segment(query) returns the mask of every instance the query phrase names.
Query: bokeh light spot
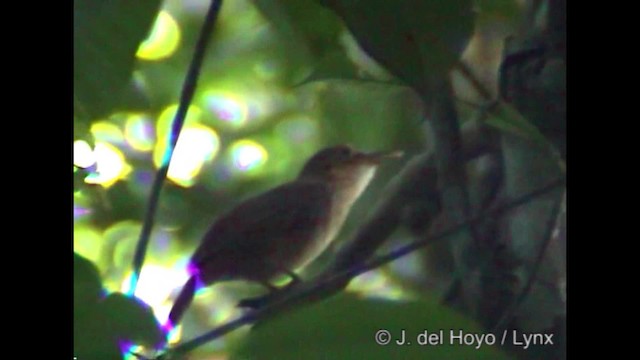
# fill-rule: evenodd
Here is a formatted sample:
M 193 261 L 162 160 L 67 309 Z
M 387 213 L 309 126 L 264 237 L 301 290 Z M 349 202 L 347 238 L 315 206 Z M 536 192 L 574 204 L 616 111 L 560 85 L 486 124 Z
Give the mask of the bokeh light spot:
M 171 133 L 173 121 L 178 108 L 178 104 L 174 104 L 165 108 L 158 117 L 156 128 L 156 145 L 154 149 L 153 160 L 155 165 L 159 167 L 167 161 L 168 152 L 167 151 L 167 147 L 169 143 L 169 134 Z M 191 126 L 199 123 L 199 120 L 202 114 L 202 110 L 196 106 L 189 106 L 184 122 L 182 131 Z
M 158 118 L 158 131 L 159 135 L 163 135 L 167 133 L 170 129 L 179 105 L 177 104 L 173 104 L 166 107 L 160 114 Z M 201 116 L 203 112 L 198 106 L 190 105 L 188 109 L 184 124 L 187 125 L 191 124 L 198 123 Z
M 248 120 L 248 108 L 245 102 L 233 95 L 209 91 L 203 97 L 206 108 L 211 112 L 212 112 L 216 119 L 220 120 L 223 124 L 227 125 L 231 128 L 236 129 L 240 128 L 247 124 Z
M 179 137 L 168 171 L 168 178 L 181 186 L 188 187 L 194 184 L 196 176 L 199 174 L 204 164 L 212 160 L 219 151 L 220 142 L 217 133 L 209 128 L 201 125 L 183 129 Z
M 87 168 L 96 163 L 96 161 L 94 153 L 90 146 L 86 141 L 82 140 L 78 140 L 74 142 L 74 165 L 75 165 L 81 168 Z
M 245 139 L 234 142 L 230 147 L 230 152 L 234 167 L 242 172 L 248 172 L 259 168 L 266 163 L 268 157 L 268 153 L 264 147 L 255 141 Z
M 93 135 L 95 140 L 98 141 L 107 142 L 115 144 L 119 144 L 124 142 L 124 136 L 122 132 L 118 126 L 110 122 L 104 121 L 99 121 L 92 124 L 90 130 Z
M 104 142 L 96 142 L 94 153 L 97 165 L 96 172 L 88 176 L 85 180 L 86 183 L 93 184 L 99 184 L 105 187 L 109 187 L 119 180 L 124 178 L 131 172 L 131 168 L 126 162 L 124 156 L 120 150 L 111 144 Z
M 101 251 L 101 244 L 103 244 L 102 237 L 100 233 L 92 227 L 88 226 L 76 226 L 74 230 L 74 236 L 73 240 L 74 252 L 88 259 L 95 263 L 99 262 Z
M 360 275 L 352 280 L 346 290 L 360 295 L 365 297 L 386 299 L 393 300 L 401 300 L 410 298 L 410 294 L 406 293 L 400 286 L 394 284 L 382 270 L 375 270 Z
M 74 220 L 80 219 L 81 218 L 91 213 L 91 210 L 81 206 L 74 204 Z
M 180 29 L 175 19 L 166 11 L 160 11 L 156 19 L 151 32 L 147 39 L 140 44 L 136 56 L 141 59 L 154 61 L 163 59 L 172 55 L 176 50 L 180 42 Z
M 146 117 L 139 115 L 132 115 L 127 118 L 125 126 L 125 137 L 130 146 L 136 150 L 145 152 L 153 150 L 154 138 L 154 130 L 151 121 Z

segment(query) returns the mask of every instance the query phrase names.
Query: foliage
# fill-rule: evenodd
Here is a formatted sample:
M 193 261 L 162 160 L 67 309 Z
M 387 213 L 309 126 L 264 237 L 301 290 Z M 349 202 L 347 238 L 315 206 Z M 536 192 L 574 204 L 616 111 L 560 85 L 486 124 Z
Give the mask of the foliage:
M 106 115 L 116 107 L 121 99 L 120 94 L 126 86 L 131 75 L 138 46 L 146 37 L 161 4 L 161 0 L 147 0 L 137 1 L 133 6 L 126 0 L 111 1 L 97 0 L 74 0 L 74 97 L 75 113 L 79 118 L 79 122 Z
M 243 0 L 225 1 L 212 36 L 198 85 L 160 199 L 142 279 L 153 291 L 139 291 L 134 298 L 123 294 L 150 189 L 152 179 L 161 162 L 179 94 L 209 1 L 147 0 L 136 1 L 74 0 L 74 141 L 89 147 L 93 162 L 74 158 L 74 351 L 77 358 L 116 359 L 129 344 L 144 345 L 147 350 L 163 345 L 167 339 L 158 324 L 159 315 L 178 291 L 187 258 L 214 217 L 246 197 L 293 178 L 305 160 L 316 150 L 329 144 L 346 143 L 368 150 L 402 149 L 409 157 L 431 147 L 425 128 L 425 106 L 437 80 L 459 70 L 461 56 L 476 73 L 486 72 L 497 78 L 499 44 L 524 18 L 516 1 L 506 0 Z M 431 248 L 361 277 L 342 294 L 259 323 L 248 333 L 234 333 L 193 355 L 225 354 L 234 359 L 342 358 L 438 358 L 491 359 L 506 358 L 504 350 L 486 346 L 376 346 L 375 331 L 385 328 L 395 336 L 405 329 L 407 337 L 427 331 L 462 329 L 467 333 L 486 334 L 490 330 L 480 317 L 462 306 L 434 300 L 445 296 L 451 275 L 448 267 L 443 281 L 440 261 L 453 255 Z M 503 185 L 510 197 L 532 188 L 520 180 L 526 173 L 539 186 L 554 173 L 560 155 L 531 151 L 529 143 L 546 150 L 564 147 L 564 137 L 552 137 L 546 129 L 558 130 L 558 122 L 550 123 L 536 101 L 542 99 L 563 105 L 564 82 L 558 80 L 553 94 L 544 93 L 525 103 L 493 103 L 470 84 L 454 83 L 461 123 L 481 112 L 483 123 L 526 142 L 505 136 L 501 147 L 510 151 L 498 161 L 491 157 L 491 169 L 499 168 L 500 176 L 482 176 L 482 162 L 471 164 L 481 175 L 469 179 L 489 179 L 491 199 Z M 181 338 L 183 342 L 240 313 L 234 306 L 237 300 L 256 293 L 246 284 L 226 284 L 196 299 L 191 318 L 187 315 Z M 518 256 L 525 263 L 538 252 L 533 224 L 547 224 L 551 206 L 546 203 L 533 210 L 522 211 L 518 222 L 510 226 Z M 382 187 L 399 173 L 403 164 L 383 166 L 369 190 L 357 204 L 338 242 L 344 244 L 383 196 Z M 176 49 L 161 58 L 145 58 L 138 53 L 142 43 L 156 33 L 159 14 L 169 14 L 176 25 Z M 528 307 L 534 315 L 545 305 L 553 317 L 559 305 L 556 292 L 537 289 L 539 301 Z M 424 205 L 434 213 L 440 210 L 439 200 L 403 210 L 398 221 L 423 221 L 422 232 L 433 223 L 422 215 L 406 215 Z M 302 274 L 306 278 L 330 264 L 336 252 L 333 248 Z M 400 226 L 383 251 L 418 235 Z M 556 282 L 556 267 L 545 266 L 543 277 Z M 492 279 L 511 278 L 497 270 L 481 274 Z M 493 258 L 475 253 L 480 262 Z M 372 301 L 371 294 L 390 299 Z M 438 191 L 429 187 L 425 199 Z M 510 280 L 496 286 L 501 292 Z M 531 116 L 525 109 L 538 109 Z
M 101 280 L 95 266 L 88 260 L 74 253 L 74 355 L 79 358 L 102 359 L 115 359 L 120 357 L 122 350 L 127 349 L 128 344 L 142 344 L 152 347 L 161 347 L 164 341 L 164 335 L 150 309 L 147 305 L 137 300 L 118 293 L 103 295 Z
M 327 359 L 394 359 L 399 358 L 410 359 L 429 358 L 440 359 L 444 358 L 465 359 L 507 359 L 496 348 L 482 343 L 477 347 L 460 345 L 457 336 L 462 328 L 465 333 L 482 333 L 480 327 L 429 298 L 418 301 L 400 302 L 357 298 L 352 295 L 339 295 L 325 301 L 258 324 L 241 343 L 237 344 L 230 359 Z M 387 339 L 385 333 L 377 333 L 381 330 L 387 330 L 391 336 Z M 389 344 L 377 344 L 375 340 L 384 342 L 389 340 Z

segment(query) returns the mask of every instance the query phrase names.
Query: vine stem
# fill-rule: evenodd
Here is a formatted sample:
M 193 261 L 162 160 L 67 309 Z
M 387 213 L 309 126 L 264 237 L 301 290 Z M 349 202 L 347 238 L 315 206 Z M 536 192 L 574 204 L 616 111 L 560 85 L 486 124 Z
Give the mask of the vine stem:
M 173 120 L 168 139 L 168 144 L 160 166 L 156 174 L 151 190 L 142 228 L 134 254 L 133 265 L 133 273 L 128 294 L 133 295 L 136 289 L 150 239 L 151 231 L 154 223 L 161 191 L 164 183 L 180 132 L 183 126 L 189 107 L 194 95 L 208 44 L 218 15 L 222 4 L 222 0 L 212 0 L 207 13 L 197 41 L 189 68 L 182 87 L 179 105 Z
M 561 220 L 560 218 L 565 211 L 562 209 L 566 207 L 566 192 L 556 203 L 552 210 L 549 218 L 549 222 L 546 227 L 544 237 L 536 258 L 531 268 L 531 272 L 525 284 L 520 293 L 514 300 L 511 305 L 506 308 L 500 318 L 492 328 L 492 334 L 500 333 L 508 327 L 509 323 L 517 312 L 522 304 L 527 298 L 531 291 L 539 274 L 543 261 L 554 236 L 554 231 L 560 224 Z

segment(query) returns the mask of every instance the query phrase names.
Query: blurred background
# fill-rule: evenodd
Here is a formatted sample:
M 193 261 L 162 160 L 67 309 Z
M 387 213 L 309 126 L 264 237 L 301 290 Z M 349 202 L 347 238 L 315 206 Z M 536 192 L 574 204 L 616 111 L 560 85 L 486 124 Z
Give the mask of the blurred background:
M 196 94 L 178 141 L 161 197 L 155 224 L 136 295 L 152 307 L 157 320 L 164 323 L 175 296 L 187 278 L 185 264 L 214 217 L 245 198 L 294 178 L 307 158 L 322 147 L 345 142 L 364 150 L 404 150 L 406 159 L 383 165 L 371 186 L 356 205 L 334 247 L 303 273 L 303 278 L 320 270 L 360 223 L 390 178 L 401 169 L 404 161 L 424 148 L 422 109 L 418 97 L 362 52 L 344 25 L 334 14 L 312 1 L 288 1 L 237 0 L 224 2 L 204 63 Z M 133 255 L 155 171 L 160 165 L 183 82 L 209 0 L 167 0 L 162 3 L 149 34 L 137 49 L 132 79 L 115 105 L 104 111 L 89 112 L 74 119 L 74 251 L 95 263 L 107 292 L 127 292 Z M 503 38 L 517 25 L 521 5 L 516 1 L 479 1 L 476 32 L 463 56 L 465 61 L 494 94 Z M 425 257 L 419 252 L 359 277 L 347 289 L 360 296 L 393 299 L 409 299 L 439 284 L 429 284 Z M 242 313 L 234 307 L 239 299 L 263 293 L 260 287 L 242 283 L 223 283 L 201 291 L 171 342 L 189 339 Z M 461 114 L 472 114 L 482 101 L 463 77 L 453 74 Z M 195 359 L 225 359 L 225 344 L 244 333 L 240 330 L 197 351 Z M 410 239 L 399 231 L 386 248 Z M 95 62 L 92 77 L 110 76 Z

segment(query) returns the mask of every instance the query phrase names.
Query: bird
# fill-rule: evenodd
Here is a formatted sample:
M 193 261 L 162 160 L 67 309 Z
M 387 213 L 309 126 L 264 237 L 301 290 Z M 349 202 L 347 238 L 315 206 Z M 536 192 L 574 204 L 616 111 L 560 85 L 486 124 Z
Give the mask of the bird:
M 319 256 L 333 241 L 344 223 L 354 203 L 367 187 L 383 159 L 401 157 L 402 153 L 398 151 L 386 152 L 365 152 L 357 150 L 349 145 L 342 144 L 321 149 L 307 161 L 295 179 L 244 201 L 217 218 L 209 228 L 191 257 L 188 267 L 190 276 L 175 301 L 166 324 L 169 330 L 177 326 L 192 301 L 197 288 L 228 280 L 243 280 L 261 284 L 271 291 L 279 290 L 271 282 L 277 275 L 288 275 L 294 283 L 300 280 L 294 271 L 303 268 Z

